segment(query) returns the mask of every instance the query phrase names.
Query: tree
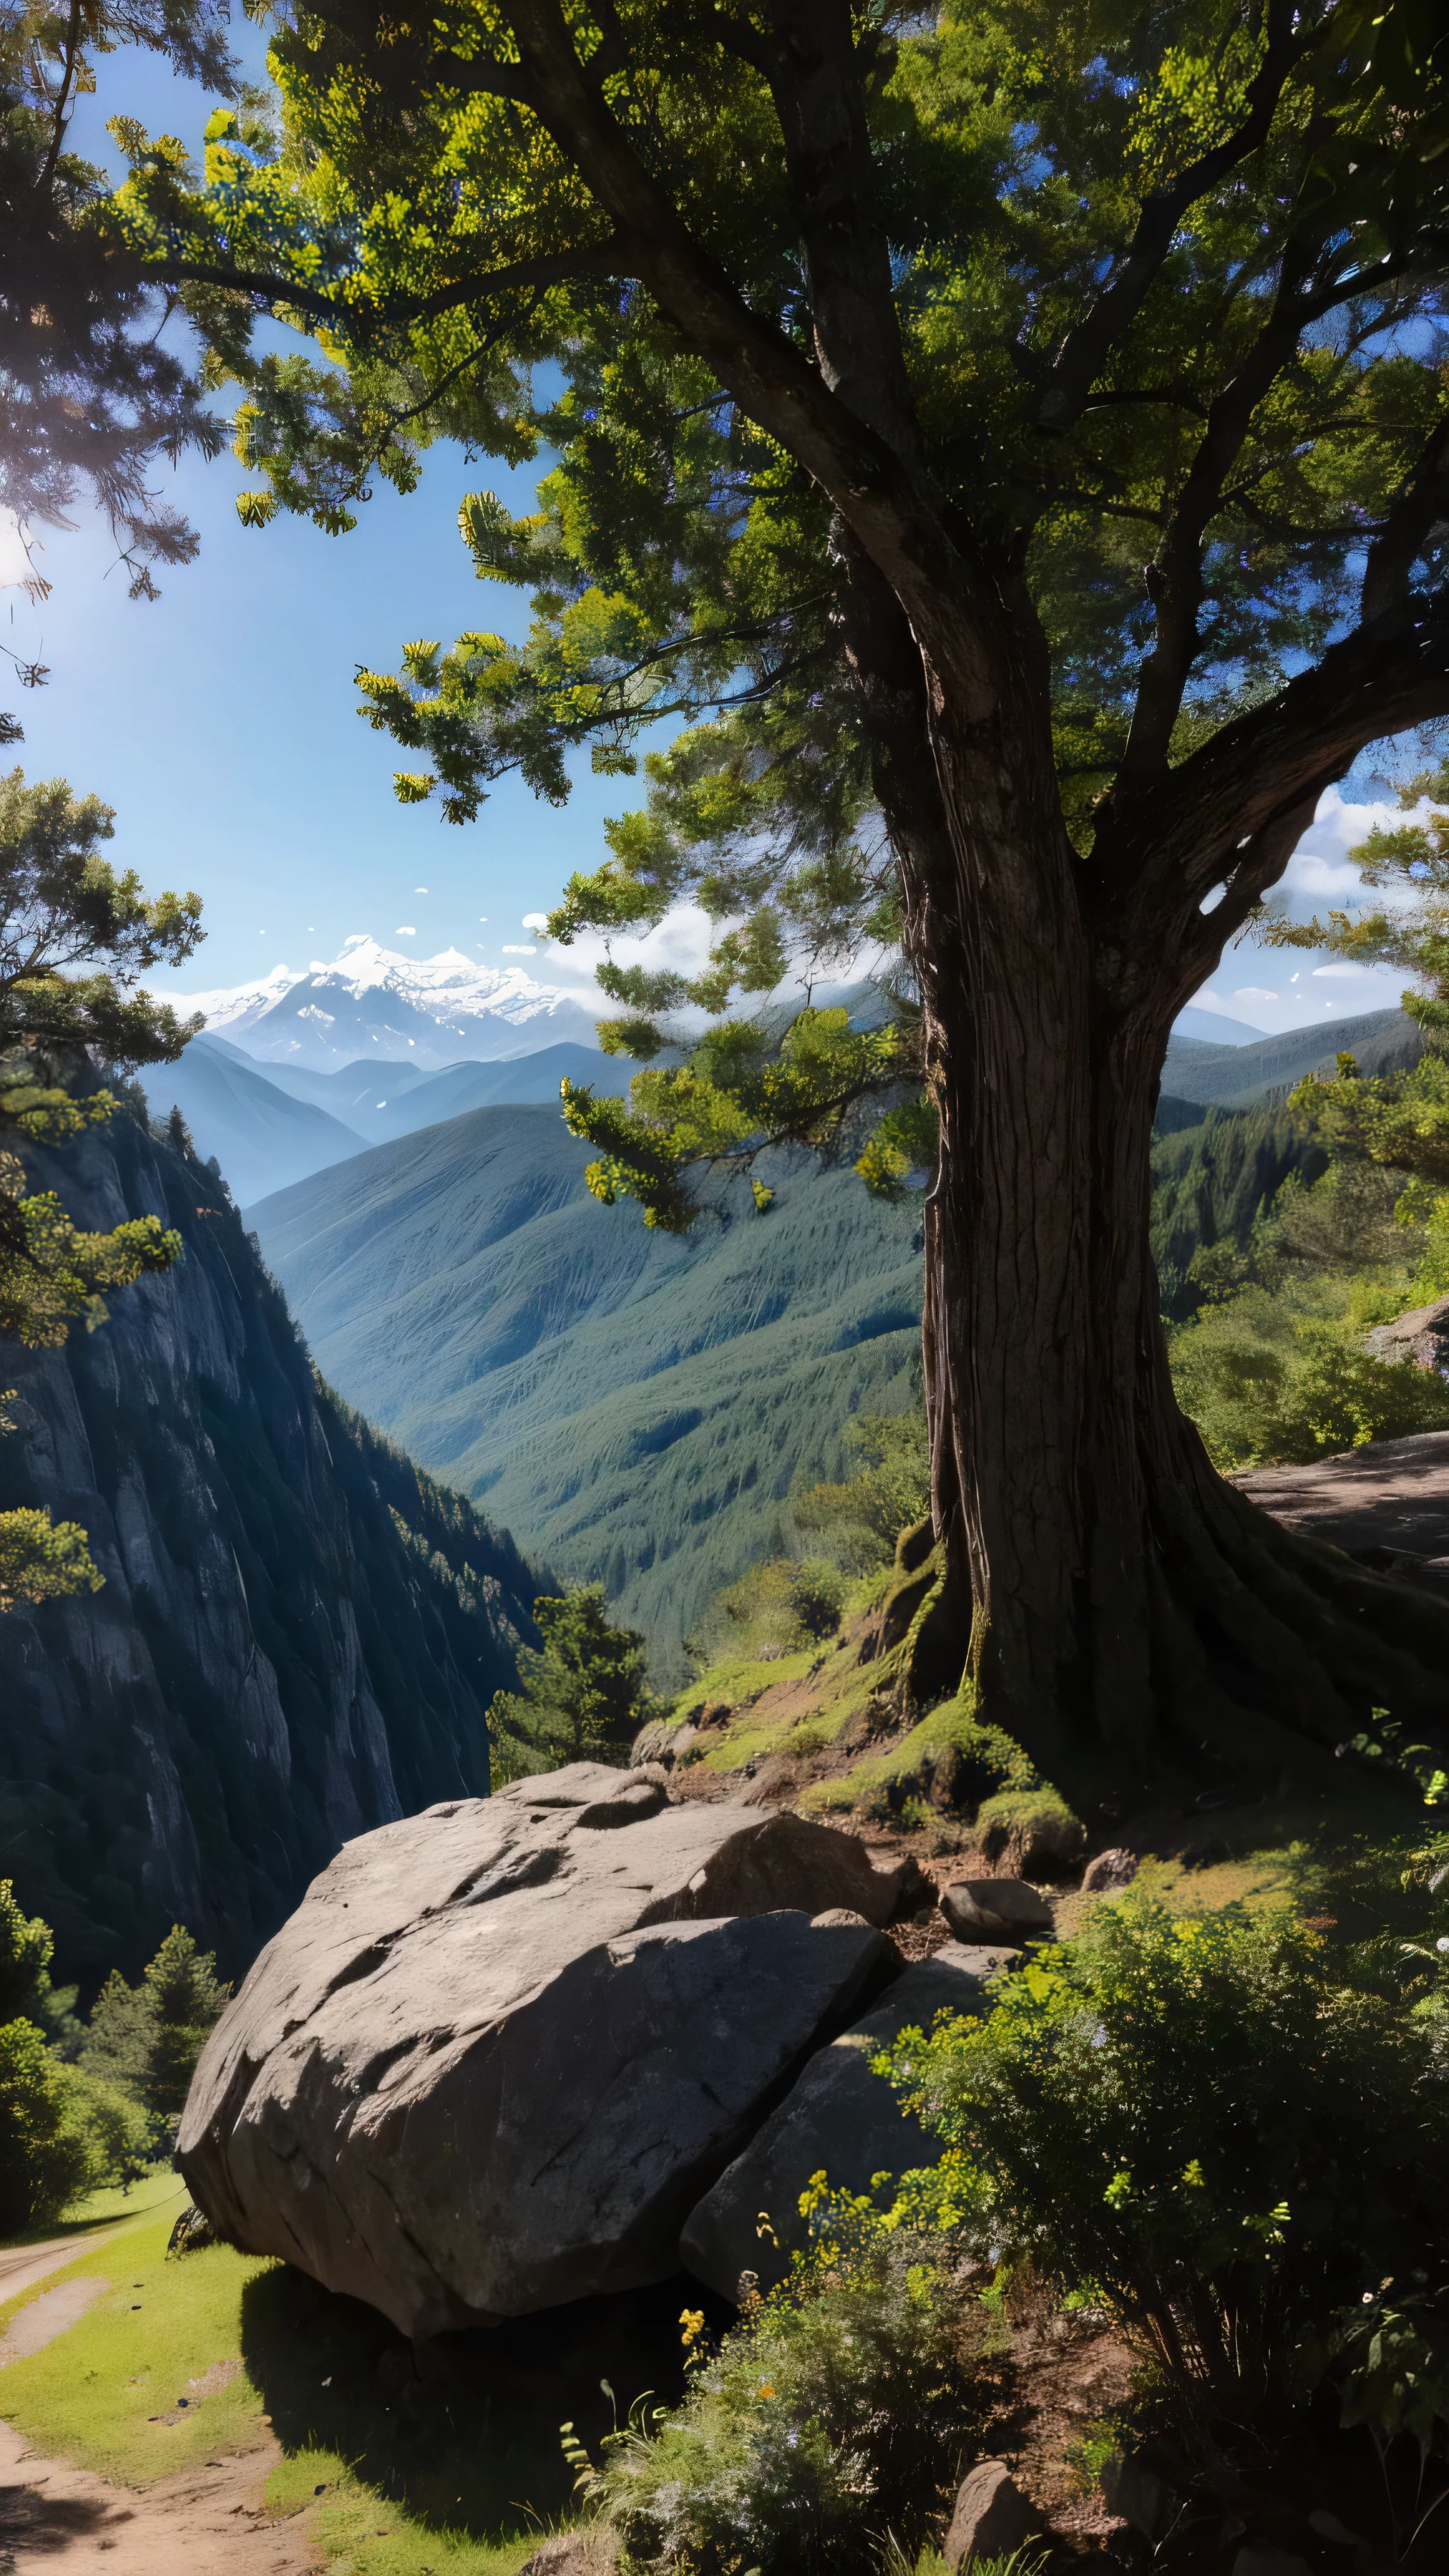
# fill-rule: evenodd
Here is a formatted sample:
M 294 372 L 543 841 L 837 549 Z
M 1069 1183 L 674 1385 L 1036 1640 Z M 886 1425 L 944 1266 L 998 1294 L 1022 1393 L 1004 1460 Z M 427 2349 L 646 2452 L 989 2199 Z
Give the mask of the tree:
M 580 1760 L 626 1764 L 634 1736 L 656 1709 L 646 1686 L 646 1642 L 637 1632 L 612 1626 L 606 1616 L 603 1584 L 574 1587 L 560 1598 L 538 1598 L 532 1613 L 544 1641 L 541 1650 L 519 1647 L 519 1690 L 496 1693 L 489 1707 L 490 1771 L 494 1785 Z
M 536 624 L 522 648 L 483 631 L 406 646 L 400 675 L 362 675 L 370 719 L 427 757 L 397 788 L 463 822 L 508 769 L 557 801 L 576 745 L 606 774 L 631 774 L 644 726 L 685 721 L 595 875 L 574 880 L 552 929 L 638 932 L 693 895 L 721 926 L 710 970 L 696 985 L 613 963 L 600 980 L 626 1010 L 605 1041 L 646 1059 L 630 1107 L 578 1097 L 570 1114 L 602 1147 L 596 1186 L 686 1222 L 685 1164 L 783 1133 L 829 1141 L 858 1097 L 915 1071 L 939 1131 L 926 1207 L 924 1356 L 938 1591 L 911 1629 L 914 1690 L 966 1688 L 1049 1767 L 1104 1749 L 1139 1778 L 1167 1743 L 1309 1768 L 1379 1701 L 1431 1721 L 1442 1706 L 1449 1612 L 1284 1532 L 1218 1480 L 1172 1399 L 1148 1244 L 1151 1121 L 1170 1024 L 1280 874 L 1317 798 L 1366 744 L 1449 710 L 1449 418 L 1440 377 L 1449 209 L 1449 40 L 1432 0 L 945 1 L 937 16 L 850 0 L 461 0 L 420 22 L 352 0 L 318 0 L 273 45 L 287 122 L 274 153 L 214 117 L 203 181 L 141 137 L 111 222 L 158 275 L 217 298 L 217 357 L 247 382 L 238 447 L 263 477 L 243 516 L 296 507 L 341 527 L 374 470 L 407 482 L 417 439 L 447 429 L 494 453 L 557 451 L 529 518 L 480 493 L 460 517 L 479 574 L 532 590 Z M 729 1003 L 876 941 L 901 949 L 901 1024 L 874 1037 L 804 1011 L 782 1050 Z M 262 307 L 313 333 L 328 364 L 251 358 L 246 333 Z M 695 998 L 721 1021 L 683 1066 L 658 1062 L 669 1009 Z M 886 1182 L 921 1151 L 919 1111 L 883 1148 Z
M 56 1989 L 48 1976 L 54 1937 L 42 1919 L 25 1917 L 15 1900 L 12 1883 L 0 1881 L 0 2229 L 10 2233 L 53 2217 L 78 2194 L 107 2182 L 124 2184 L 144 2170 L 148 2149 L 143 2123 L 117 2091 L 64 2061 L 80 2031 L 74 2017 L 75 1988 Z
M 38 522 L 63 529 L 83 493 L 103 509 L 130 574 L 132 596 L 155 597 L 154 564 L 190 562 L 199 542 L 180 514 L 161 504 L 146 479 L 162 456 L 172 464 L 188 444 L 214 456 L 224 441 L 224 425 L 202 407 L 200 386 L 164 335 L 176 297 L 157 286 L 117 244 L 108 244 L 89 219 L 107 191 L 106 174 L 66 148 L 78 98 L 96 88 L 98 59 L 138 44 L 219 94 L 237 96 L 236 68 L 224 45 L 225 0 L 76 0 L 58 10 L 37 0 L 11 0 L 0 15 L 0 508 L 13 512 L 23 534 Z M 18 663 L 23 684 L 40 686 L 48 675 L 40 665 Z M 13 718 L 0 716 L 0 743 L 20 737 Z M 51 585 L 34 571 L 27 588 L 42 599 Z
M 197 2059 L 231 1991 L 216 1977 L 214 1953 L 202 1954 L 186 1928 L 174 1925 L 135 1989 L 129 1986 L 119 1970 L 112 1971 L 95 2003 L 79 2062 L 82 2072 L 133 2098 L 150 2116 L 161 2146 L 170 2140 L 184 2106 Z
M 116 1113 L 117 1098 L 95 1082 L 94 1059 L 125 1069 L 177 1057 L 201 1020 L 179 1021 L 173 1009 L 137 986 L 137 976 L 159 964 L 184 961 L 202 936 L 197 895 L 145 897 L 135 871 L 116 872 L 100 855 L 99 845 L 113 836 L 114 813 L 93 796 L 78 799 L 63 780 L 27 787 L 18 768 L 0 783 L 0 1335 L 31 1347 L 59 1347 L 77 1319 L 92 1329 L 106 1318 L 105 1292 L 171 1266 L 181 1256 L 181 1236 L 149 1215 L 97 1233 L 75 1227 L 54 1192 L 30 1190 L 22 1162 L 6 1143 L 66 1145 Z M 0 1512 L 0 1616 L 17 1604 L 70 1596 L 101 1583 L 79 1524 L 52 1523 L 47 1512 Z M 15 1428 L 0 1399 L 0 1435 Z

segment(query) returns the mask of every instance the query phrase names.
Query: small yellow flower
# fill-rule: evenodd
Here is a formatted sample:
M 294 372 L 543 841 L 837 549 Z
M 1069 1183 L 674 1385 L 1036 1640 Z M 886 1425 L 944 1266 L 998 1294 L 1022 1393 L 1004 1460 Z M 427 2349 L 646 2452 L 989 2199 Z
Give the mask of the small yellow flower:
M 681 2340 L 687 2349 L 703 2331 L 705 2322 L 704 2311 L 681 2311 L 680 2323 L 683 2330 Z
M 771 2398 L 776 2394 L 773 2381 L 762 2379 L 758 2384 L 758 2395 L 763 2399 Z

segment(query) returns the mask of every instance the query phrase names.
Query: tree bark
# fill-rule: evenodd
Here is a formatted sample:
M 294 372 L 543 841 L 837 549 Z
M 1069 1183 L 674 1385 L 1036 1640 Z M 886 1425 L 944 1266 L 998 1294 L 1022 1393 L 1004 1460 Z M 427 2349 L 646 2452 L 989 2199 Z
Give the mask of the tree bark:
M 881 793 L 900 864 L 907 947 L 922 999 L 926 1077 L 940 1115 L 940 1163 L 925 1208 L 924 1362 L 941 1585 L 912 1680 L 923 1700 L 965 1683 L 983 1717 L 1004 1726 L 1057 1778 L 1101 1758 L 1136 1780 L 1176 1758 L 1319 1776 L 1375 1709 L 1442 1730 L 1449 1657 L 1449 1607 L 1275 1524 L 1216 1474 L 1173 1397 L 1149 1238 L 1152 1126 L 1171 1019 L 1200 977 L 1196 907 L 1190 940 L 1165 917 L 1124 947 L 1120 923 L 1062 825 L 1046 735 L 1049 700 L 1023 648 L 1009 650 L 993 726 L 958 717 L 950 675 L 926 662 L 917 761 L 909 761 L 906 656 L 882 636 L 882 601 L 858 569 L 847 599 L 874 612 L 874 641 L 859 614 L 846 621 Z

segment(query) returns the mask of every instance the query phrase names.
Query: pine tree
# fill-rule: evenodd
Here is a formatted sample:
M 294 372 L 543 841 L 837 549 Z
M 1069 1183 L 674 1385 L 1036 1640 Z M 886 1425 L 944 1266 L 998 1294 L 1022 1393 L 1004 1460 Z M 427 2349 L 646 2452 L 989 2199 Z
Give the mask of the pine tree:
M 605 1043 L 641 1064 L 627 1098 L 569 1097 L 600 1198 L 638 1197 L 656 1224 L 692 1222 L 694 1167 L 785 1135 L 834 1147 L 867 1094 L 897 1119 L 861 1161 L 888 1188 L 928 1155 L 923 1352 L 933 1494 L 900 1678 L 918 1700 L 959 1688 L 1040 1762 L 1156 1777 L 1166 1753 L 1323 1775 L 1377 1702 L 1442 1727 L 1449 1609 L 1285 1532 L 1219 1479 L 1173 1398 L 1149 1243 L 1151 1127 L 1169 1029 L 1283 869 L 1320 796 L 1366 745 L 1449 711 L 1449 435 L 1440 354 L 1449 253 L 1449 32 L 1440 0 L 943 0 L 634 0 L 593 13 L 549 0 L 473 0 L 405 21 L 352 0 L 316 0 L 274 40 L 287 111 L 275 146 L 218 111 L 201 174 L 140 134 L 111 221 L 158 276 L 219 300 L 213 363 L 238 375 L 250 522 L 293 508 L 343 529 L 376 472 L 408 486 L 420 438 L 450 433 L 509 461 L 551 451 L 533 512 L 475 493 L 459 520 L 478 577 L 532 593 L 528 633 L 408 642 L 396 671 L 363 674 L 364 711 L 405 753 L 397 793 L 465 823 L 504 773 L 561 802 L 573 756 L 648 786 L 550 919 L 552 936 L 638 937 L 693 900 L 718 933 L 702 975 L 609 958 Z M 873 945 L 892 957 L 893 1026 L 851 1029 L 842 1010 L 748 1016 L 792 972 L 807 988 Z M 316 336 L 317 358 L 249 347 L 259 307 Z M 716 1023 L 693 1048 L 686 1001 Z
M 560 1598 L 538 1598 L 532 1612 L 544 1640 L 542 1649 L 520 1648 L 518 1691 L 495 1693 L 488 1712 L 492 1785 L 580 1760 L 624 1765 L 635 1736 L 656 1708 L 646 1683 L 647 1648 L 641 1634 L 611 1625 L 606 1615 L 603 1584 L 574 1587 Z
M 80 2060 L 81 2070 L 112 2085 L 134 2098 L 152 2117 L 159 2135 L 169 2134 L 179 2118 L 200 2052 L 231 1991 L 216 1977 L 214 1954 L 202 1954 L 188 1931 L 178 1924 L 169 1932 L 136 1988 L 131 1988 L 118 1970 L 111 1972 L 93 2008 Z

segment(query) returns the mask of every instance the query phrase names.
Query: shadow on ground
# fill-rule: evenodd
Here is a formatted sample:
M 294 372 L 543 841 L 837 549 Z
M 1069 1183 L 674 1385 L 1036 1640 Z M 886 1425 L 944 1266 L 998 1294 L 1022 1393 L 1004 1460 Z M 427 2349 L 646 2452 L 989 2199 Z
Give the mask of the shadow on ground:
M 685 2275 L 642 2291 L 576 2303 L 493 2329 L 445 2335 L 417 2347 L 366 2304 L 327 2291 L 299 2271 L 280 2264 L 250 2281 L 242 2295 L 242 2347 L 246 2368 L 286 2453 L 312 2448 L 338 2453 L 366 2481 L 415 2514 L 482 2539 L 517 2530 L 533 2518 L 545 2529 L 571 2511 L 572 2479 L 560 2452 L 559 2427 L 570 2419 L 593 2454 L 615 2420 L 615 2405 L 599 2383 L 609 2381 L 622 2423 L 634 2398 L 648 2390 L 663 2405 L 677 2403 L 684 2386 L 681 2310 L 703 2306 L 721 2326 L 733 2315 Z

